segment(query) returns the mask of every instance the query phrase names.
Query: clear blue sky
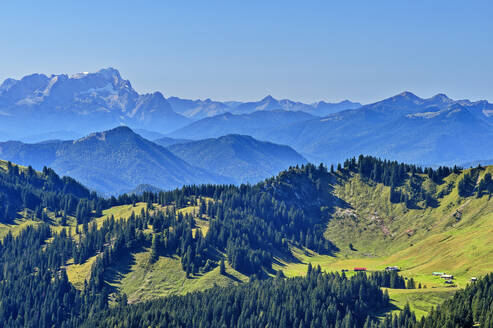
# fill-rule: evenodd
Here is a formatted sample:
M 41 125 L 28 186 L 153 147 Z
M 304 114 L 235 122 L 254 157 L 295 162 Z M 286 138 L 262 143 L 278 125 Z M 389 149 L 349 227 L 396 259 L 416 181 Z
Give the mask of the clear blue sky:
M 0 80 L 10 77 L 16 78 L 35 72 L 51 74 L 93 71 L 110 66 L 119 69 L 123 77 L 130 80 L 139 92 L 161 91 L 165 94 L 191 98 L 211 98 L 221 100 L 256 100 L 270 93 L 275 97 L 305 101 L 350 99 L 363 102 L 370 102 L 407 90 L 424 97 L 443 92 L 454 98 L 487 99 L 493 102 L 493 1 L 384 1 L 365 1 L 196 1 L 4 1 L 0 5 Z

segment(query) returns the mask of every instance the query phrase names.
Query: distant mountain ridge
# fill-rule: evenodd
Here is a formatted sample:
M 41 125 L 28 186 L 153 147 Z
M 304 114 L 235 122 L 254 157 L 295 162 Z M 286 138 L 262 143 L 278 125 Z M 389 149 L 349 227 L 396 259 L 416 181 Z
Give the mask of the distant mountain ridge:
M 342 110 L 324 117 L 306 116 L 294 117 L 295 113 L 305 115 L 305 112 L 267 111 L 257 111 L 250 114 L 240 115 L 227 114 L 201 120 L 179 129 L 169 134 L 172 138 L 199 139 L 215 137 L 226 134 L 243 134 L 250 135 L 258 139 L 291 146 L 310 161 L 315 162 L 336 163 L 353 156 L 363 153 L 390 159 L 426 165 L 454 165 L 473 160 L 493 157 L 493 105 L 486 101 L 452 100 L 442 93 L 427 99 L 421 98 L 408 91 L 372 104 L 365 105 L 356 109 Z M 277 119 L 280 117 L 292 119 Z
M 249 136 L 241 135 L 227 135 L 218 138 L 214 138 L 175 144 L 170 145 L 168 148 L 172 153 L 193 165 L 214 173 L 218 175 L 231 177 L 237 183 L 256 183 L 290 167 L 307 163 L 306 159 L 288 146 L 259 141 Z
M 197 140 L 208 138 L 217 138 L 229 134 L 249 135 L 257 139 L 264 140 L 268 140 L 265 136 L 272 130 L 282 126 L 315 119 L 319 117 L 300 111 L 271 110 L 273 111 L 257 111 L 247 114 L 237 114 L 227 113 L 204 119 L 194 122 L 167 135 L 172 138 L 190 139 Z
M 33 74 L 25 76 L 19 80 L 8 78 L 0 85 L 0 128 L 2 140 L 24 140 L 30 142 L 42 141 L 44 135 L 51 135 L 50 139 L 67 139 L 66 135 L 79 136 L 98 130 L 105 130 L 120 124 L 129 126 L 133 128 L 161 133 L 168 133 L 199 119 L 230 113 L 235 114 L 248 114 L 260 110 L 305 111 L 317 116 L 322 116 L 341 110 L 360 107 L 362 105 L 347 100 L 333 104 L 321 101 L 313 104 L 306 104 L 285 99 L 278 100 L 268 96 L 259 101 L 249 102 L 239 102 L 233 101 L 223 102 L 206 99 L 191 100 L 174 97 L 165 98 L 161 92 L 139 94 L 134 90 L 130 82 L 122 78 L 118 70 L 110 67 L 93 73 L 85 72 L 72 75 L 62 74 L 55 75 Z
M 19 142 L 12 142 L 0 143 L 0 158 L 8 160 L 25 165 L 31 165 L 38 170 L 46 165 L 54 169 L 58 174 L 72 176 L 89 187 L 105 194 L 113 194 L 132 191 L 136 186 L 144 184 L 151 185 L 164 189 L 172 189 L 187 184 L 214 183 L 232 183 L 231 179 L 213 174 L 191 165 L 174 155 L 165 148 L 143 138 L 127 127 L 120 127 L 104 132 L 93 133 L 83 138 L 71 141 L 31 144 L 26 144 Z
M 240 115 L 241 114 L 249 114 L 256 111 L 271 111 L 275 110 L 296 111 L 303 111 L 318 116 L 324 116 L 339 111 L 349 109 L 353 109 L 361 107 L 360 103 L 345 100 L 337 103 L 330 103 L 322 101 L 310 104 L 294 101 L 287 99 L 278 100 L 269 95 L 258 101 L 248 102 L 220 102 L 209 99 L 201 100 L 188 100 L 175 97 L 167 98 L 175 111 L 189 118 L 198 119 L 229 113 Z
M 223 102 L 214 101 L 210 99 L 200 100 L 201 99 L 195 100 L 184 99 L 176 97 L 171 97 L 167 99 L 171 105 L 174 111 L 180 114 L 193 119 L 201 119 L 206 117 L 210 117 L 232 111 L 234 109 Z
M 303 111 L 318 116 L 324 116 L 335 111 L 358 108 L 362 106 L 361 104 L 347 100 L 337 103 L 329 103 L 322 101 L 310 104 L 294 101 L 287 99 L 278 100 L 269 95 L 259 101 L 253 102 L 247 102 L 236 105 L 232 112 L 238 114 L 250 113 L 255 111 L 264 110 L 278 110 L 280 109 L 288 111 Z

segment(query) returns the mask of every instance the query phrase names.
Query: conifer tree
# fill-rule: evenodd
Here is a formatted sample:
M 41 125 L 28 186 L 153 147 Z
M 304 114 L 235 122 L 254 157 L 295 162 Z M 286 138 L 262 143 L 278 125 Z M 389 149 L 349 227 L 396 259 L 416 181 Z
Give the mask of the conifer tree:
M 226 269 L 224 259 L 221 259 L 220 264 L 220 273 L 221 275 L 225 275 L 226 273 Z

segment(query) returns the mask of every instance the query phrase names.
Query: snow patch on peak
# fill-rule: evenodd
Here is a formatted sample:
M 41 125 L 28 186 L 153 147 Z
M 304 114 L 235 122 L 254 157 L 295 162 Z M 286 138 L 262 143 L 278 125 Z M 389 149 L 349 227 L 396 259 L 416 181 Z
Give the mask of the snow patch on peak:
M 70 76 L 71 79 L 80 79 L 85 77 L 90 73 L 88 72 L 79 72 L 81 73 L 72 74 L 74 75 Z
M 56 76 L 52 76 L 46 88 L 45 89 L 42 93 L 44 96 L 48 96 L 49 95 L 52 88 L 59 80 L 59 76 L 55 75 Z

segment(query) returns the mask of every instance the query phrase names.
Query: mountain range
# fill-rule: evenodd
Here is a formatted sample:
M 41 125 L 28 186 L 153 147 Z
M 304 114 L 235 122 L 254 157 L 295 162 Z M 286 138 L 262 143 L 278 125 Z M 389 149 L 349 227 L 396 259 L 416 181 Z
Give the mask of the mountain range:
M 257 182 L 293 165 L 305 163 L 305 159 L 289 147 L 259 141 L 247 136 L 228 136 L 215 140 L 208 140 L 175 145 L 169 150 L 140 136 L 127 127 L 123 126 L 106 131 L 95 133 L 73 141 L 63 141 L 55 140 L 32 144 L 28 144 L 17 141 L 0 142 L 0 158 L 27 166 L 30 165 L 39 170 L 46 166 L 53 168 L 58 174 L 74 177 L 92 189 L 104 194 L 115 194 L 132 191 L 138 185 L 150 185 L 157 189 L 173 189 L 184 185 L 209 183 L 222 184 L 229 184 L 247 182 Z M 186 140 L 175 140 L 176 144 Z
M 119 124 L 127 124 L 137 128 L 147 128 L 153 130 L 167 131 L 187 123 L 189 119 L 173 111 L 171 106 L 160 92 L 145 94 L 138 94 L 132 87 L 129 81 L 122 79 L 119 72 L 111 67 L 94 73 L 81 73 L 70 76 L 65 74 L 55 75 L 34 74 L 26 76 L 19 80 L 7 79 L 0 86 L 0 129 L 5 130 L 13 137 L 25 136 L 27 130 L 31 135 L 57 131 L 62 127 L 66 130 L 72 130 L 83 134 L 96 130 L 103 130 Z M 20 135 L 19 131 L 24 131 L 24 135 Z
M 70 76 L 64 74 L 54 75 L 32 74 L 19 80 L 7 79 L 0 85 L 0 123 L 1 139 L 31 143 L 62 140 L 75 140 L 94 131 L 104 131 L 119 125 L 129 126 L 147 139 L 156 141 L 165 147 L 190 140 L 198 140 L 221 137 L 229 134 L 248 135 L 256 139 L 289 146 L 311 162 L 335 163 L 362 153 L 380 157 L 431 166 L 460 164 L 490 159 L 493 155 L 491 151 L 493 144 L 493 104 L 486 101 L 452 100 L 443 93 L 429 98 L 421 98 L 408 91 L 371 104 L 364 105 L 348 101 L 333 104 L 321 101 L 309 104 L 286 99 L 278 100 L 271 96 L 253 102 L 202 100 L 191 100 L 174 97 L 165 97 L 159 92 L 140 94 L 133 89 L 129 81 L 123 79 L 115 68 L 107 68 L 94 73 L 81 73 Z
M 165 98 L 161 92 L 141 94 L 134 90 L 130 82 L 122 78 L 118 70 L 110 67 L 93 73 L 84 72 L 72 75 L 62 74 L 56 75 L 34 74 L 25 76 L 19 80 L 8 78 L 0 86 L 0 128 L 3 140 L 15 139 L 33 142 L 44 140 L 42 136 L 49 134 L 51 139 L 66 139 L 67 135 L 84 135 L 93 131 L 99 131 L 111 128 L 119 124 L 123 124 L 136 129 L 142 129 L 164 133 L 170 132 L 198 119 L 226 113 L 250 113 L 256 110 L 303 110 L 313 112 L 314 115 L 322 116 L 331 111 L 358 107 L 360 104 L 347 101 L 334 104 L 320 102 L 313 104 L 305 104 L 288 100 L 277 100 L 269 96 L 257 102 L 220 102 L 209 99 L 201 100 L 191 100 L 174 97 Z
M 426 99 L 421 98 L 409 92 L 404 92 L 395 96 L 354 109 L 340 111 L 323 117 L 295 116 L 306 113 L 281 111 L 259 112 L 242 115 L 224 114 L 192 123 L 169 134 L 170 137 L 179 138 L 200 139 L 214 137 L 227 133 L 238 133 L 251 135 L 258 139 L 291 146 L 310 161 L 315 162 L 336 163 L 345 159 L 362 153 L 426 165 L 450 165 L 482 159 L 491 158 L 493 143 L 493 105 L 485 101 L 472 102 L 467 100 L 453 100 L 442 94 Z M 278 117 L 291 118 L 282 120 Z

